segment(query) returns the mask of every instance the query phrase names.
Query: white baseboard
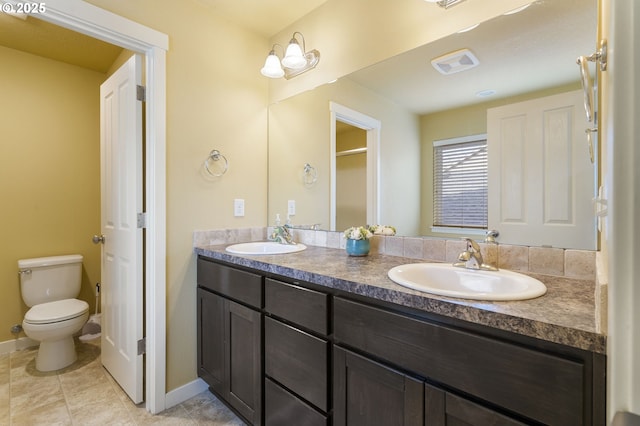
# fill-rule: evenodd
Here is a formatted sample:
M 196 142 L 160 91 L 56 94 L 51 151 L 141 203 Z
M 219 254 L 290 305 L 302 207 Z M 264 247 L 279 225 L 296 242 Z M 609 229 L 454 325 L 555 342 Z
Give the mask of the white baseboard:
M 201 379 L 199 378 L 195 380 L 182 386 L 167 393 L 165 399 L 165 409 L 168 409 L 185 401 L 191 398 L 208 389 L 208 385 Z
M 0 342 L 0 354 L 4 354 L 20 350 L 39 345 L 39 342 L 27 337 L 21 337 L 21 338 L 9 340 L 9 341 Z

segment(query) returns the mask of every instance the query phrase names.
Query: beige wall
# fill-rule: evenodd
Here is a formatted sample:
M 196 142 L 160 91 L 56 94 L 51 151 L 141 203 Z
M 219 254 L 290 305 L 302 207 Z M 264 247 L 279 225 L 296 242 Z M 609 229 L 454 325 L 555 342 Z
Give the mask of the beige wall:
M 78 253 L 84 255 L 81 293 L 79 297 L 89 303 L 93 314 L 95 305 L 94 284 L 100 281 L 100 247 L 91 244 L 91 236 L 100 230 L 99 99 L 99 86 L 105 78 L 104 74 L 6 48 L 0 46 L 0 62 L 2 66 L 0 114 L 1 141 L 0 170 L 0 242 L 0 342 L 14 338 L 9 329 L 12 325 L 21 323 L 27 308 L 22 302 L 17 271 L 17 259 Z
M 576 83 L 534 92 L 528 94 L 486 102 L 470 106 L 431 114 L 420 117 L 422 156 L 422 175 L 421 218 L 420 235 L 455 238 L 460 235 L 431 232 L 433 221 L 433 141 L 486 133 L 487 129 L 487 109 L 495 107 L 579 89 L 580 83 Z
M 296 216 L 293 223 L 304 224 L 320 223 L 322 229 L 328 229 L 330 222 L 330 100 L 381 122 L 379 154 L 381 159 L 379 167 L 380 192 L 380 224 L 396 226 L 400 235 L 416 235 L 419 224 L 420 172 L 420 145 L 418 117 L 378 94 L 345 78 L 335 81 L 269 106 L 269 222 L 273 223 L 276 213 L 280 213 L 282 218 L 289 199 L 296 199 Z M 314 186 L 306 187 L 302 184 L 301 171 L 306 162 L 317 168 L 319 178 Z
M 362 226 L 367 224 L 366 182 L 367 152 L 336 157 L 336 231 L 344 230 L 352 226 Z M 358 148 L 367 148 L 367 135 L 365 130 L 351 126 L 347 129 L 336 133 L 336 152 L 340 152 Z

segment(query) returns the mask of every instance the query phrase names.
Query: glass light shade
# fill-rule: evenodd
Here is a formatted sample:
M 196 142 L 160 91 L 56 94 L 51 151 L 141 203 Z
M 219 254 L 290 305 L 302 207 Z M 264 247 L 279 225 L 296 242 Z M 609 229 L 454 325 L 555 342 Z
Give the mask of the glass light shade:
M 268 56 L 262 69 L 261 70 L 261 74 L 267 77 L 272 78 L 280 78 L 284 76 L 284 70 L 283 70 L 279 59 L 277 55 L 272 51 Z
M 307 61 L 305 58 L 301 48 L 297 41 L 294 39 L 292 39 L 286 50 L 285 56 L 282 61 L 282 66 L 292 69 L 299 69 L 304 67 L 307 65 Z

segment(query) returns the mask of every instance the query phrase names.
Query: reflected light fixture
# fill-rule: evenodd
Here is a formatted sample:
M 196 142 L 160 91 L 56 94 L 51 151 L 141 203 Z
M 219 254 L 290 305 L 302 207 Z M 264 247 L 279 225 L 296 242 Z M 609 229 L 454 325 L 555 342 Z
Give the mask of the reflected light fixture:
M 532 2 L 530 3 L 529 3 L 517 8 L 504 13 L 502 14 L 506 16 L 515 14 L 525 10 L 526 9 L 534 3 Z
M 445 9 L 447 9 L 460 3 L 466 0 L 425 0 L 425 1 L 430 3 L 434 3 L 441 7 Z
M 261 70 L 261 74 L 270 78 L 280 78 L 284 76 L 287 80 L 314 68 L 319 63 L 320 54 L 316 49 L 306 52 L 304 36 L 299 32 L 294 32 L 281 61 L 275 51 L 276 46 L 283 48 L 278 44 L 274 44 Z M 302 39 L 302 48 L 296 36 L 296 35 Z
M 476 28 L 480 25 L 480 23 L 476 23 L 476 24 L 470 26 L 462 29 L 456 32 L 459 33 L 463 33 L 471 31 Z

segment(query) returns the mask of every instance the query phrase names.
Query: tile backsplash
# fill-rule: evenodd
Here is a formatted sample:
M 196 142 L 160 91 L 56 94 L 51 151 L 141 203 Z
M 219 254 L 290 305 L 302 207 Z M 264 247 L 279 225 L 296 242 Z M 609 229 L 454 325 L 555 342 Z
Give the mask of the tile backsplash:
M 480 243 L 482 254 L 487 263 L 497 264 L 498 267 L 510 270 L 579 279 L 596 280 L 596 251 L 510 245 L 506 244 L 492 244 Z M 376 236 L 371 239 L 371 253 L 379 253 L 427 261 L 444 262 L 453 262 L 457 260 L 458 254 L 466 248 L 465 243 L 457 239 L 440 239 L 425 237 Z M 193 237 L 194 246 L 216 245 L 252 241 L 266 240 L 270 228 L 259 227 L 257 228 L 243 228 L 195 231 Z M 332 248 L 344 248 L 345 242 L 342 232 L 292 229 L 294 240 L 308 245 Z

